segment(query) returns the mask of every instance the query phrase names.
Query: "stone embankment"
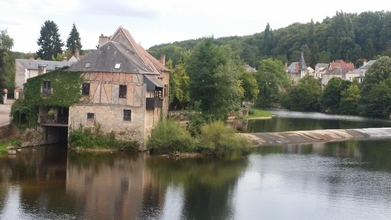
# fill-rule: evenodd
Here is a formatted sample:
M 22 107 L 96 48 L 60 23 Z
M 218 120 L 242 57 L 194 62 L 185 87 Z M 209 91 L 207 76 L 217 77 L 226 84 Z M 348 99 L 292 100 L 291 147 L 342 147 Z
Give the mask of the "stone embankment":
M 357 139 L 382 138 L 391 138 L 391 128 L 373 128 L 351 129 L 336 129 L 316 130 L 294 131 L 279 132 L 261 133 L 241 133 L 240 135 L 246 136 L 252 140 L 255 146 L 270 145 L 298 144 L 305 143 L 323 142 L 340 141 L 352 139 Z

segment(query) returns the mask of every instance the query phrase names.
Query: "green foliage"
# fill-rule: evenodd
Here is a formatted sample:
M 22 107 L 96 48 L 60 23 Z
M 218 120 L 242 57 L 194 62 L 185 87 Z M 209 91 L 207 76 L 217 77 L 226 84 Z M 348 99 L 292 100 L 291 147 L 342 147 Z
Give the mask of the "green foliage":
M 199 145 L 199 149 L 205 153 L 209 154 L 218 155 L 222 154 L 224 151 L 231 150 L 242 150 L 250 146 L 249 140 L 246 139 L 246 138 L 235 135 L 235 129 L 226 125 L 221 121 L 217 121 L 205 124 L 201 127 L 201 133 L 199 137 L 200 140 Z
M 307 75 L 300 80 L 298 84 L 294 86 L 286 92 L 289 95 L 284 95 L 280 96 L 280 100 L 283 107 L 289 108 L 294 110 L 309 111 L 316 111 L 320 110 L 320 99 L 322 90 L 321 89 L 319 81 L 312 76 Z
M 265 117 L 270 117 L 274 115 L 266 111 L 260 109 L 250 108 L 249 111 L 247 118 Z
M 80 37 L 79 33 L 76 28 L 75 24 L 73 24 L 72 29 L 67 40 L 66 45 L 68 49 L 69 50 L 73 53 L 71 54 L 75 54 L 76 49 L 77 50 L 81 51 L 82 46 Z M 68 58 L 70 58 L 69 56 Z
M 354 84 L 350 85 L 348 89 L 342 91 L 341 94 L 340 107 L 339 105 L 340 110 L 339 113 L 343 114 L 354 115 L 358 114 L 358 104 L 361 97 L 359 87 L 357 83 L 352 83 Z
M 6 153 L 8 152 L 6 148 L 9 146 L 18 147 L 20 146 L 20 143 L 18 139 L 14 138 L 9 138 L 11 139 L 4 140 L 0 142 L 0 154 Z
M 323 91 L 323 93 L 321 97 L 321 104 L 323 109 L 327 112 L 334 113 L 338 113 L 339 109 L 340 100 L 341 100 L 342 83 L 342 79 L 337 77 L 333 77 L 335 78 L 330 79 Z
M 176 121 L 170 120 L 163 120 L 153 129 L 149 138 L 147 142 L 147 148 L 153 152 L 158 153 L 171 153 L 175 151 L 184 152 L 189 152 L 194 151 L 194 140 L 188 131 Z
M 240 106 L 240 101 L 243 95 L 240 86 L 239 78 L 241 73 L 239 67 L 230 58 L 229 49 L 220 47 L 213 43 L 213 38 L 207 38 L 202 41 L 194 50 L 191 56 L 187 70 L 189 77 L 189 88 L 192 101 L 201 101 L 201 109 L 203 113 L 218 118 L 223 118 L 230 112 L 239 108 Z
M 186 65 L 185 63 L 181 63 L 177 64 L 173 69 L 172 65 L 172 61 L 170 59 L 166 64 L 168 68 L 172 70 L 170 74 L 170 86 L 169 84 L 170 102 L 175 106 L 181 106 L 185 105 L 190 101 L 189 86 L 189 78 L 186 71 Z
M 74 129 L 70 131 L 69 138 L 69 142 L 72 147 L 76 147 L 84 149 L 112 149 L 125 150 L 136 151 L 138 147 L 138 143 L 135 141 L 123 141 L 115 139 L 115 133 L 111 132 L 105 134 L 101 129 L 101 124 L 95 124 L 94 128 L 84 128 L 81 124 L 78 129 Z
M 391 88 L 390 78 L 391 76 L 391 57 L 383 56 L 378 58 L 376 62 L 371 66 L 367 72 L 361 87 L 360 93 L 361 97 L 360 106 L 359 106 L 361 114 L 371 116 L 386 116 L 389 108 L 389 104 L 384 102 L 388 100 L 389 93 L 389 88 Z
M 288 77 L 284 70 L 284 67 L 281 61 L 276 60 L 269 58 L 268 59 L 262 60 L 259 67 L 257 72 L 254 74 L 258 85 L 259 92 L 258 97 L 256 103 L 257 106 L 265 107 L 269 107 L 278 100 L 278 96 L 280 88 L 285 88 L 289 86 L 289 82 Z
M 259 93 L 259 90 L 257 82 L 253 74 L 253 73 L 245 71 L 244 70 L 240 77 L 241 83 L 241 87 L 242 87 L 244 91 L 243 100 L 254 102 L 256 99 Z
M 37 52 L 37 56 L 42 59 L 45 60 L 51 60 L 53 55 L 56 59 L 57 55 L 58 54 L 62 54 L 62 46 L 64 46 L 63 42 L 61 41 L 59 32 L 57 24 L 54 23 L 54 21 L 46 20 L 40 30 L 40 36 L 37 42 L 38 46 L 40 47 L 38 51 Z
M 83 82 L 83 75 L 79 72 L 68 72 L 60 69 L 52 72 L 28 79 L 24 86 L 24 90 L 23 97 L 17 100 L 11 107 L 11 114 L 15 123 L 18 125 L 25 124 L 29 127 L 33 127 L 37 125 L 38 107 L 69 107 L 73 104 L 80 102 L 81 96 L 81 86 Z M 51 97 L 43 97 L 41 89 L 44 81 L 50 81 L 52 90 Z

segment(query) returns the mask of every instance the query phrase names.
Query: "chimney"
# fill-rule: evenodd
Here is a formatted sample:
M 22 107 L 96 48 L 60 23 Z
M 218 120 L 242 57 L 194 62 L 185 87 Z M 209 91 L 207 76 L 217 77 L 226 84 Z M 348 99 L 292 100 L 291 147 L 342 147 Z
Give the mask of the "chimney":
M 99 37 L 99 47 L 98 45 L 99 49 L 101 47 L 109 41 L 109 37 L 108 36 L 104 36 L 102 33 Z
M 77 60 L 79 60 L 79 50 L 77 49 L 76 48 L 75 53 L 74 55 Z
M 367 63 L 367 60 L 365 58 L 363 61 L 363 65 L 364 67 Z
M 287 70 L 288 66 L 288 62 L 285 62 L 285 70 Z
M 30 55 L 28 59 L 30 60 L 34 60 L 34 56 L 32 55 Z
M 68 62 L 67 57 L 63 57 L 62 62 Z
M 160 63 L 164 65 L 165 67 L 165 54 L 161 54 L 160 59 Z

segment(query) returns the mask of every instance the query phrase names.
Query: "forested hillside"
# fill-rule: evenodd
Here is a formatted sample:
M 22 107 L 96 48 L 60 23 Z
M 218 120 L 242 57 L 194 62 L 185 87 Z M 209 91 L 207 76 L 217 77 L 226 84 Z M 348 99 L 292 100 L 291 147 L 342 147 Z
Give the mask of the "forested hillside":
M 380 11 L 376 12 L 365 12 L 358 14 L 345 13 L 341 11 L 331 18 L 327 17 L 321 22 L 314 23 L 312 20 L 306 24 L 298 23 L 294 23 L 286 27 L 275 30 L 268 24 L 262 32 L 247 36 L 236 36 L 214 39 L 216 45 L 220 45 L 229 46 L 233 52 L 245 62 L 254 67 L 258 68 L 261 60 L 269 57 L 281 60 L 283 62 L 289 62 L 298 61 L 301 50 L 305 55 L 305 59 L 308 65 L 314 68 L 315 64 L 319 62 L 329 62 L 333 60 L 340 59 L 353 62 L 357 67 L 361 64 L 363 59 L 373 59 L 378 55 L 384 55 L 391 56 L 391 12 Z M 147 51 L 159 59 L 161 53 L 166 55 L 167 59 L 171 59 L 174 66 L 179 63 L 182 57 L 198 43 L 202 40 L 202 38 L 195 40 L 189 40 L 167 44 L 157 45 L 151 48 Z M 255 25 L 253 24 L 243 24 L 246 25 Z

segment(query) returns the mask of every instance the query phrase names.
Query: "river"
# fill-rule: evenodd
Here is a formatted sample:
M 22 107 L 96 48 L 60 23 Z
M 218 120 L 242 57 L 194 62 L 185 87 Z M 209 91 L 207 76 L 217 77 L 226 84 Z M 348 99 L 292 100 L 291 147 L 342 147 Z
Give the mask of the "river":
M 391 127 L 391 121 L 387 120 L 370 118 L 356 116 L 336 115 L 313 112 L 306 112 L 292 111 L 280 109 L 265 109 L 275 115 L 272 119 L 264 120 L 248 120 L 245 124 L 244 128 L 240 129 L 248 133 L 265 132 L 278 132 L 298 130 L 334 129 L 366 128 L 383 127 Z
M 231 153 L 222 158 L 182 159 L 174 159 L 161 156 L 152 156 L 145 153 L 134 154 L 118 153 L 86 153 L 68 152 L 65 146 L 60 145 L 46 146 L 24 149 L 15 156 L 0 155 L 0 219 L 162 219 L 166 220 L 179 219 L 329 219 L 388 219 L 391 214 L 391 139 L 374 139 L 372 140 L 353 140 L 341 142 L 278 146 L 265 146 L 253 149 L 246 155 Z

